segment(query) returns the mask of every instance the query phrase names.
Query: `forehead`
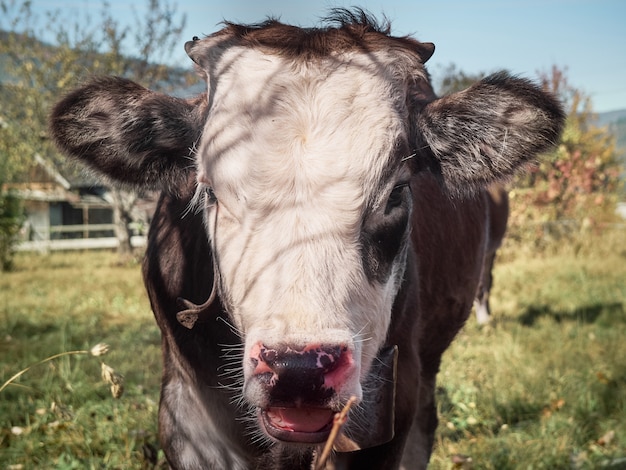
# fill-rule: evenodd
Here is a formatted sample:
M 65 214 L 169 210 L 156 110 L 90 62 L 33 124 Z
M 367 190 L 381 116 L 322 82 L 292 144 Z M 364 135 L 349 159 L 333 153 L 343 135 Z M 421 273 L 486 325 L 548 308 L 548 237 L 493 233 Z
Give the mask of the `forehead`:
M 317 61 L 313 63 L 295 63 L 287 59 L 270 55 L 253 49 L 228 51 L 235 60 L 226 64 L 210 81 L 214 81 L 211 116 L 222 121 L 229 118 L 228 124 L 246 131 L 254 131 L 255 137 L 269 139 L 275 144 L 281 141 L 295 146 L 299 144 L 314 148 L 328 143 L 334 139 L 345 142 L 346 134 L 361 134 L 359 141 L 366 141 L 367 132 L 375 134 L 375 138 L 383 140 L 400 131 L 405 112 L 402 86 L 394 82 L 379 64 L 363 54 L 356 54 Z M 223 123 L 212 126 L 210 117 L 208 125 L 217 133 Z
M 285 53 L 275 47 L 218 34 L 193 45 L 191 56 L 202 68 L 207 78 L 210 110 L 199 151 L 199 174 L 201 179 L 208 180 L 223 197 L 236 191 L 238 200 L 258 200 L 258 194 L 270 188 L 275 195 L 282 189 L 305 198 L 331 188 L 369 200 L 390 175 L 397 175 L 402 157 L 407 155 L 407 69 L 418 75 L 424 72 L 418 57 L 405 49 L 395 50 L 378 46 L 367 50 L 361 47 L 342 48 L 304 53 Z
M 311 177 L 351 175 L 359 179 L 380 179 L 380 174 L 392 163 L 388 160 L 406 149 L 405 123 L 406 117 L 404 90 L 378 61 L 358 52 L 306 63 L 299 62 L 253 49 L 232 48 L 222 58 L 222 62 L 208 79 L 209 83 L 211 109 L 204 133 L 201 171 L 215 172 L 222 163 L 227 162 L 229 168 L 238 167 L 241 172 L 249 171 L 260 177 L 267 171 L 272 172 L 279 168 L 285 173 L 298 169 Z

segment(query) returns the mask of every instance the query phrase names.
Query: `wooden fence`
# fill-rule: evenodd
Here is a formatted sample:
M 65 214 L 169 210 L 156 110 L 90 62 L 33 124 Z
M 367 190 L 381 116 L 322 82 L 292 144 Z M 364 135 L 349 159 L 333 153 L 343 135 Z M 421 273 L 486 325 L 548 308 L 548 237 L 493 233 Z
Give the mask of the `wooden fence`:
M 51 226 L 46 230 L 38 230 L 35 239 L 20 241 L 16 247 L 17 251 L 36 251 L 43 252 L 69 250 L 107 249 L 116 248 L 119 244 L 117 237 L 108 235 L 114 233 L 115 226 L 112 224 L 90 224 L 86 225 L 67 225 Z M 131 236 L 131 243 L 133 247 L 143 247 L 146 243 L 146 236 L 142 234 Z M 136 232 L 140 232 L 140 228 L 138 224 L 131 224 L 131 226 Z

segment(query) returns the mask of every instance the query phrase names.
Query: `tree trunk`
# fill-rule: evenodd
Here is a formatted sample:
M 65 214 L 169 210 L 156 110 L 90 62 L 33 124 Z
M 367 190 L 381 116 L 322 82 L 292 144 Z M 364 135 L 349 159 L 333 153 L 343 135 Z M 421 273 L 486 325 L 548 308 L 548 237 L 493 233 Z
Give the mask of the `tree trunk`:
M 115 234 L 118 241 L 118 254 L 123 258 L 131 255 L 133 250 L 131 242 L 132 230 L 130 225 L 133 221 L 132 214 L 132 210 L 137 199 L 137 193 L 119 188 L 112 188 L 111 193 L 113 197 L 113 222 L 115 226 Z

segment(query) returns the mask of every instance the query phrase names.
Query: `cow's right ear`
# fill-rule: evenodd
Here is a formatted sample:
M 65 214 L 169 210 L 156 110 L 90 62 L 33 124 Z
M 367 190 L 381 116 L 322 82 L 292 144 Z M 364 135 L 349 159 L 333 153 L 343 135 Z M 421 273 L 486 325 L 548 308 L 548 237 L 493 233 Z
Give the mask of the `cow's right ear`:
M 186 100 L 151 91 L 129 80 L 117 77 L 98 78 L 68 94 L 53 108 L 50 119 L 50 127 L 52 138 L 64 154 L 84 163 L 97 172 L 117 182 L 137 188 L 162 189 L 176 193 L 176 188 L 185 184 L 190 172 L 194 170 L 192 151 L 201 134 L 207 111 L 206 98 L 201 96 L 193 100 Z

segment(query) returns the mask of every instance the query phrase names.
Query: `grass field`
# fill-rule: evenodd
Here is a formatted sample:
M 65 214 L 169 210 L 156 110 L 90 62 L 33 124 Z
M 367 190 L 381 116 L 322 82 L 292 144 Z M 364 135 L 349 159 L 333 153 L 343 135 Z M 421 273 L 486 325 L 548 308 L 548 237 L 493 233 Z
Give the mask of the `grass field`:
M 626 238 L 622 231 L 595 244 L 529 258 L 520 256 L 515 247 L 505 247 L 498 263 L 492 301 L 494 320 L 491 325 L 480 329 L 472 318 L 446 355 L 439 379 L 439 404 L 440 422 L 431 469 L 471 468 L 484 469 L 557 469 L 626 468 Z M 67 355 L 33 367 L 0 392 L 0 469 L 54 468 L 59 469 L 141 469 L 164 465 L 156 437 L 160 359 L 159 334 L 144 293 L 138 262 L 118 264 L 115 255 L 107 252 L 18 255 L 15 272 L 0 274 L 0 384 L 31 364 L 61 352 L 89 349 L 101 341 L 111 345 L 110 353 L 96 358 L 87 354 Z M 125 394 L 115 400 L 100 376 L 101 361 L 125 376 Z

